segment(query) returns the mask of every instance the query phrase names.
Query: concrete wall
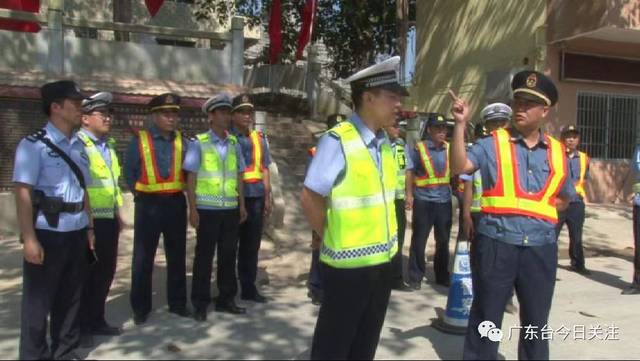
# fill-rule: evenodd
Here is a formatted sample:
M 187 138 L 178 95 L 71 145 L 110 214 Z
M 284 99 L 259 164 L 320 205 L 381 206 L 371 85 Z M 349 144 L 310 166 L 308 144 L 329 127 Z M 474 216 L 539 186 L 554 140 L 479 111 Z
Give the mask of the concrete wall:
M 507 75 L 513 69 L 525 67 L 524 59 L 528 58 L 528 67 L 533 67 L 536 55 L 536 30 L 546 22 L 546 0 L 516 1 L 487 0 L 479 1 L 452 0 L 417 1 L 417 33 L 416 86 L 411 89 L 412 96 L 408 103 L 414 110 L 422 112 L 439 112 L 448 113 L 451 102 L 447 93 L 447 88 L 452 88 L 471 103 L 473 114 L 477 115 L 480 109 L 486 103 L 485 94 L 488 74 L 497 72 Z
M 164 46 L 148 43 L 119 42 L 84 39 L 65 35 L 64 63 L 65 75 L 74 76 L 112 75 L 117 78 L 168 80 L 193 83 L 231 83 L 231 47 L 228 46 L 221 50 Z M 47 62 L 48 44 L 46 32 L 35 34 L 18 33 L 7 31 L 0 31 L 0 70 L 13 71 L 45 71 Z
M 93 40 L 70 37 L 65 37 L 65 73 L 80 76 L 89 76 L 99 74 L 112 74 L 116 77 L 123 78 L 165 80 L 194 83 L 231 83 L 231 64 L 230 45 L 221 51 L 210 49 L 204 49 L 164 46 L 147 43 L 120 42 Z
M 640 29 L 640 0 L 549 0 L 549 40 L 552 41 L 569 38 L 577 35 L 587 33 L 605 27 L 611 27 L 621 29 Z

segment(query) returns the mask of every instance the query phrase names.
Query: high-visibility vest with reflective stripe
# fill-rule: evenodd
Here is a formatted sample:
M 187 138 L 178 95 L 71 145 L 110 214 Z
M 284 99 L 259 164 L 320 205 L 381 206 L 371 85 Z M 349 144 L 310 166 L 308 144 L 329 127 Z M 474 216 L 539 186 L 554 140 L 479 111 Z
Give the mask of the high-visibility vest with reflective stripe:
M 402 140 L 396 140 L 395 147 L 394 156 L 396 161 L 398 182 L 397 184 L 396 191 L 395 199 L 401 200 L 405 199 L 406 168 L 405 145 Z
M 255 130 L 250 132 L 249 136 L 252 146 L 252 151 L 251 162 L 247 166 L 243 174 L 243 181 L 246 183 L 256 183 L 262 181 L 263 177 L 263 167 L 262 163 L 263 153 L 262 155 L 261 133 Z
M 445 168 L 440 174 L 436 172 L 430 153 L 423 141 L 415 145 L 425 170 L 425 175 L 415 177 L 415 183 L 417 187 L 428 188 L 441 186 L 450 184 L 449 150 L 449 144 L 445 141 L 445 155 L 446 159 Z
M 580 166 L 580 174 L 578 179 L 575 184 L 575 189 L 578 195 L 580 195 L 584 200 L 586 197 L 585 184 L 586 174 L 590 160 L 586 153 L 582 152 L 578 152 L 579 156 Z
M 237 138 L 231 134 L 227 135 L 229 140 L 225 160 L 222 160 L 216 146 L 212 143 L 209 132 L 197 136 L 198 141 L 201 149 L 201 163 L 197 175 L 196 192 L 196 206 L 208 206 L 227 209 L 234 209 L 238 207 L 238 183 L 237 154 L 236 150 Z
M 113 219 L 115 216 L 115 210 L 123 205 L 123 200 L 121 190 L 118 184 L 118 180 L 121 174 L 121 168 L 114 147 L 114 140 L 110 138 L 107 142 L 110 154 L 111 162 L 111 167 L 109 167 L 101 152 L 96 146 L 94 142 L 89 136 L 82 132 L 78 132 L 77 134 L 84 144 L 86 153 L 89 159 L 89 169 L 91 177 L 91 183 L 87 185 L 87 191 L 90 201 L 93 217 L 103 219 Z
M 320 258 L 323 263 L 335 268 L 358 268 L 388 263 L 397 252 L 397 227 L 394 202 L 397 179 L 397 170 L 391 146 L 385 142 L 381 147 L 381 172 L 378 168 L 356 128 L 351 122 L 341 122 L 331 130 L 340 139 L 346 162 L 344 179 L 332 189 L 328 197 L 326 222 Z
M 184 188 L 184 178 L 182 170 L 182 152 L 183 146 L 181 133 L 176 131 L 173 143 L 172 164 L 168 178 L 164 180 L 161 176 L 157 166 L 157 162 L 151 134 L 148 131 L 142 130 L 138 132 L 139 146 L 139 150 L 142 168 L 140 177 L 135 186 L 136 191 L 147 193 L 174 193 L 181 192 Z
M 550 173 L 545 185 L 539 192 L 535 193 L 522 191 L 520 183 L 515 145 L 510 140 L 511 136 L 507 130 L 501 129 L 493 133 L 495 142 L 497 165 L 497 175 L 494 188 L 484 192 L 481 201 L 483 213 L 503 215 L 517 215 L 528 216 L 548 221 L 555 224 L 558 219 L 556 207 L 556 197 L 566 177 L 566 155 L 564 146 L 557 140 L 545 134 L 548 145 L 547 155 L 550 166 Z
M 473 192 L 472 201 L 470 209 L 471 213 L 480 213 L 482 209 L 481 206 L 481 200 L 483 192 L 482 179 L 480 171 L 476 171 L 473 176 L 473 180 L 472 184 Z

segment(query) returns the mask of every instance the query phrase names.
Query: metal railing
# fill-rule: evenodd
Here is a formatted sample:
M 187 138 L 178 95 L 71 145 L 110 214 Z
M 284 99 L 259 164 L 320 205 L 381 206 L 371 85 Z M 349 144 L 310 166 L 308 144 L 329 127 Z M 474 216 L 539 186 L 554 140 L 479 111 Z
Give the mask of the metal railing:
M 602 93 L 578 92 L 577 125 L 581 133 L 581 140 L 583 148 L 592 158 L 611 159 L 631 159 L 638 137 L 638 123 L 640 123 L 640 96 Z

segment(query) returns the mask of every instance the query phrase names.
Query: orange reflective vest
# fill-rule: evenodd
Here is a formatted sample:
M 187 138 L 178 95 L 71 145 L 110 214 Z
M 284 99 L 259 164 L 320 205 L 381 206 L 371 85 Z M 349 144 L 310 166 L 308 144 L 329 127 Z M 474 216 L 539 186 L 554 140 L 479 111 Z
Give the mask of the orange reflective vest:
M 252 155 L 251 160 L 248 164 L 243 174 L 243 181 L 246 183 L 257 183 L 263 180 L 263 171 L 262 158 L 263 158 L 261 141 L 262 135 L 258 131 L 254 130 L 250 132 L 249 136 L 252 146 Z
M 415 183 L 417 187 L 428 188 L 436 187 L 450 184 L 449 150 L 449 144 L 445 142 L 446 153 L 445 157 L 446 157 L 445 169 L 440 173 L 436 172 L 430 154 L 424 142 L 421 142 L 415 145 L 425 170 L 425 175 L 415 177 Z
M 184 188 L 184 176 L 182 170 L 182 158 L 183 146 L 181 133 L 177 131 L 173 142 L 172 165 L 169 176 L 165 179 L 161 177 L 158 169 L 154 146 L 151 134 L 148 131 L 142 130 L 138 132 L 139 146 L 139 150 L 141 161 L 141 175 L 135 186 L 136 191 L 147 193 L 174 193 L 181 192 Z
M 564 145 L 557 140 L 545 134 L 548 145 L 547 155 L 550 166 L 550 174 L 543 188 L 537 193 L 522 191 L 519 175 L 515 144 L 510 140 L 511 136 L 507 130 L 501 129 L 493 133 L 495 143 L 497 166 L 497 175 L 493 189 L 485 190 L 481 199 L 482 213 L 502 215 L 515 215 L 528 216 L 548 221 L 555 224 L 558 219 L 556 207 L 556 197 L 566 177 L 566 165 L 567 159 Z
M 586 153 L 582 152 L 578 152 L 579 156 L 580 164 L 580 174 L 578 179 L 575 184 L 575 189 L 578 194 L 584 199 L 586 198 L 585 184 L 586 174 L 590 160 Z

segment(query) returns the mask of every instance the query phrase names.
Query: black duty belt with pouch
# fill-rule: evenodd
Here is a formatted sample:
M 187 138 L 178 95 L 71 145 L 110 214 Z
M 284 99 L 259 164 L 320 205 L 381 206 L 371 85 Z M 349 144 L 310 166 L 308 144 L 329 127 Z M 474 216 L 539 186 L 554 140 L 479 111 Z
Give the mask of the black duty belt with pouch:
M 42 191 L 36 190 L 33 195 L 34 217 L 34 224 L 37 217 L 37 212 L 41 210 L 49 226 L 53 228 L 58 228 L 59 218 L 61 213 L 78 213 L 84 210 L 84 202 L 64 202 L 62 197 L 48 197 Z M 27 138 L 31 141 L 41 141 L 50 149 L 59 156 L 71 169 L 78 181 L 81 187 L 86 191 L 86 185 L 84 177 L 79 167 L 67 154 L 45 137 L 47 131 L 41 130 Z

